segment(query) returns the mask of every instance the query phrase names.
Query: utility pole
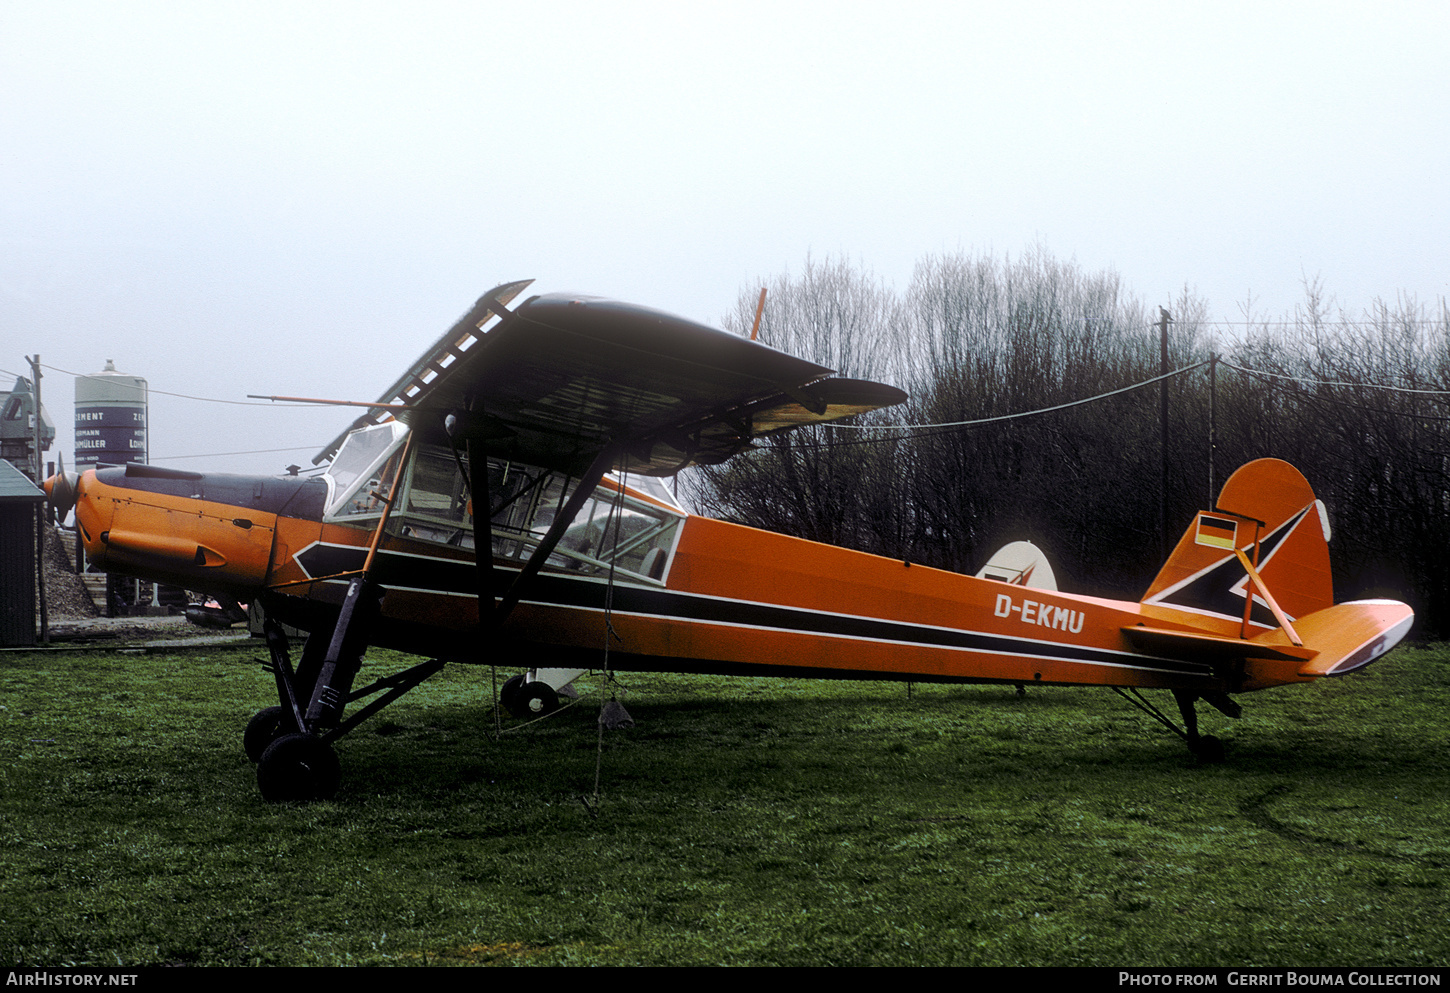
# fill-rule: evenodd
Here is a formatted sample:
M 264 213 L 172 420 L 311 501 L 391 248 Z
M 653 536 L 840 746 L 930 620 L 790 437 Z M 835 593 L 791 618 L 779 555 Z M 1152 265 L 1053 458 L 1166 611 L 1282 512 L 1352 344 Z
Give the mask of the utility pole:
M 40 622 L 41 645 L 49 645 L 48 612 L 44 576 L 44 566 L 46 550 L 46 526 L 49 501 L 35 504 L 36 520 L 36 573 Z M 41 399 L 41 377 L 40 356 L 26 357 L 31 366 L 33 391 L 33 438 L 35 462 L 35 474 L 33 478 L 38 485 L 44 480 L 42 444 L 43 422 Z
M 1211 509 L 1216 508 L 1215 477 L 1216 429 L 1216 414 L 1217 410 L 1216 391 L 1216 369 L 1219 359 L 1218 354 L 1212 353 L 1210 360 L 1210 406 L 1208 460 L 1208 493 L 1207 502 L 1203 505 Z
M 1166 561 L 1172 550 L 1169 544 L 1168 497 L 1169 473 L 1169 402 L 1168 393 L 1169 381 L 1165 378 L 1160 381 L 1160 422 L 1161 444 L 1160 491 L 1160 530 L 1161 560 Z M 1168 327 L 1170 319 L 1170 312 L 1160 306 L 1160 375 L 1166 377 L 1169 372 Z

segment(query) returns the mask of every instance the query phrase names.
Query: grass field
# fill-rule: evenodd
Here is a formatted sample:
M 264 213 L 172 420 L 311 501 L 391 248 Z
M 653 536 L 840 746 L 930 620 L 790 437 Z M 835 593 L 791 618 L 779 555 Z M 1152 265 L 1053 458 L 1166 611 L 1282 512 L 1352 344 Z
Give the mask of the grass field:
M 954 687 L 675 676 L 623 676 L 636 728 L 607 734 L 597 810 L 578 799 L 593 794 L 597 751 L 594 685 L 581 681 L 585 704 L 494 741 L 488 670 L 451 668 L 338 744 L 345 779 L 334 802 L 265 806 L 239 742 L 243 725 L 274 691 L 254 649 L 166 654 L 69 653 L 0 655 L 0 861 L 0 962 L 27 965 L 583 964 L 1428 966 L 1450 964 L 1450 649 L 1400 649 L 1359 676 L 1243 697 L 1245 718 L 1231 723 L 1208 711 L 1205 730 L 1226 738 L 1227 763 L 1197 767 L 1178 741 L 1105 690 Z M 373 653 L 379 669 L 401 667 L 404 657 Z

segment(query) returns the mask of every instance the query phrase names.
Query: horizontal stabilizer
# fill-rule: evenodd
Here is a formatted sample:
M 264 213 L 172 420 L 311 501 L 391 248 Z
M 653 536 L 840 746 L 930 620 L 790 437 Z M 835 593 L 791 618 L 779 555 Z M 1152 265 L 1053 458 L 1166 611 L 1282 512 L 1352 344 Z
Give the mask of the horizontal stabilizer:
M 1320 610 L 1296 622 L 1296 628 L 1306 644 L 1319 650 L 1316 656 L 1299 667 L 1299 675 L 1309 677 L 1342 675 L 1361 668 L 1390 651 L 1408 634 L 1414 618 L 1413 612 L 1409 606 L 1393 600 L 1366 600 L 1348 602 Z
M 1184 660 L 1213 663 L 1244 659 L 1263 659 L 1306 663 L 1316 657 L 1317 651 L 1313 648 L 1282 644 L 1273 644 L 1257 639 L 1251 640 L 1187 631 L 1136 626 L 1122 629 L 1131 644 L 1137 649 Z
M 1413 622 L 1413 612 L 1406 604 L 1389 600 L 1365 600 L 1326 607 L 1297 620 L 1294 626 L 1304 645 L 1293 645 L 1284 629 L 1267 632 L 1250 639 L 1188 631 L 1136 626 L 1121 629 L 1133 648 L 1165 657 L 1210 664 L 1245 663 L 1240 689 L 1254 689 L 1346 674 L 1361 668 L 1390 651 L 1406 636 Z

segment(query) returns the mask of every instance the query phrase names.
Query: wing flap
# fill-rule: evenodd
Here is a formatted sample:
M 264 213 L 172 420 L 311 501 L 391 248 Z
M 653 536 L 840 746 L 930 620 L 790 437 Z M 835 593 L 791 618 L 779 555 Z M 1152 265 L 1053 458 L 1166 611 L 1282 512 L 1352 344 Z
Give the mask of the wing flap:
M 907 399 L 907 394 L 895 387 L 873 381 L 833 378 L 813 383 L 802 391 L 806 396 L 782 396 L 778 404 L 769 405 L 752 413 L 752 434 L 757 437 L 841 419 L 900 403 Z

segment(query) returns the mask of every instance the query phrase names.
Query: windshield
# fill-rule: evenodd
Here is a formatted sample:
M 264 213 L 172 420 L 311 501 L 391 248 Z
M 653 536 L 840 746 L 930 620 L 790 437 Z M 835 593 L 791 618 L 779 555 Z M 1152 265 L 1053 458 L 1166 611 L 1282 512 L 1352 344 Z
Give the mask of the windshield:
M 681 512 L 688 512 L 688 508 L 665 481 L 658 477 L 633 474 L 627 477 L 628 486 Z M 618 485 L 622 481 L 618 473 L 609 473 L 605 478 Z
M 383 484 L 383 469 L 386 458 L 399 447 L 407 434 L 407 427 L 396 420 L 354 431 L 347 437 L 324 476 L 330 480 L 331 492 L 325 517 L 352 516 L 375 509 L 380 512 L 376 498 L 369 494 Z M 360 490 L 366 490 L 355 499 Z

